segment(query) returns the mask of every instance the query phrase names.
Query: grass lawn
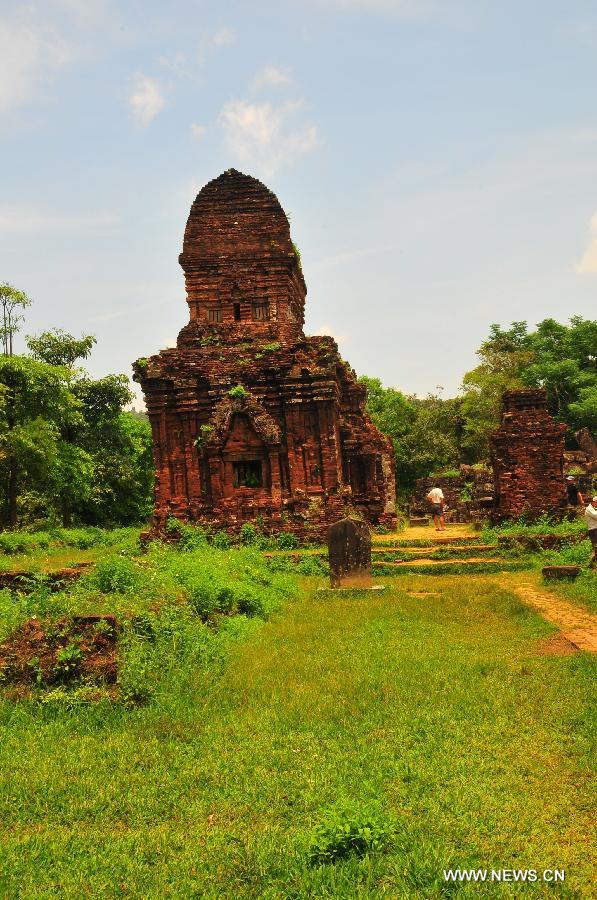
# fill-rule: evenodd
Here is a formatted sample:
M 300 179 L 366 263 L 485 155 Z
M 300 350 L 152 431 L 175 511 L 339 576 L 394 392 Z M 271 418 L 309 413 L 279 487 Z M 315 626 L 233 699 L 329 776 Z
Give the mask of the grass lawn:
M 108 700 L 93 704 L 21 701 L 1 704 L 0 797 L 0 895 L 8 897 L 412 897 L 549 895 L 591 897 L 594 803 L 590 778 L 591 699 L 594 695 L 595 659 L 582 653 L 564 657 L 540 654 L 538 642 L 554 630 L 490 576 L 382 578 L 388 588 L 379 594 L 333 596 L 316 592 L 317 579 L 303 579 L 299 598 L 289 601 L 268 620 L 229 618 L 203 653 L 192 655 L 173 624 L 173 606 L 163 621 L 164 640 L 180 665 L 165 674 L 148 706 L 134 707 Z M 385 851 L 317 866 L 308 860 L 318 827 L 327 824 L 333 840 L 345 824 L 373 819 L 392 839 Z M 446 885 L 441 871 L 447 867 L 566 869 L 565 885 Z

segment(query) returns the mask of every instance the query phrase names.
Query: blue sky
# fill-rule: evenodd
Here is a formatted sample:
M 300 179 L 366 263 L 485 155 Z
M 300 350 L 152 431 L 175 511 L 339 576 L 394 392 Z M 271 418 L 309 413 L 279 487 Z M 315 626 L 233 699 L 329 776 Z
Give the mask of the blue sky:
M 130 361 L 172 345 L 187 316 L 182 273 L 177 260 L 189 207 L 200 186 L 232 165 L 260 178 L 275 191 L 290 218 L 308 286 L 306 331 L 333 334 L 355 369 L 420 396 L 441 386 L 453 396 L 491 322 L 595 315 L 597 282 L 597 12 L 595 2 L 424 0 L 290 0 L 246 2 L 67 0 L 0 4 L 0 277 L 27 291 L 33 300 L 26 332 L 54 326 L 99 337 L 89 368 L 96 374 L 130 370 Z

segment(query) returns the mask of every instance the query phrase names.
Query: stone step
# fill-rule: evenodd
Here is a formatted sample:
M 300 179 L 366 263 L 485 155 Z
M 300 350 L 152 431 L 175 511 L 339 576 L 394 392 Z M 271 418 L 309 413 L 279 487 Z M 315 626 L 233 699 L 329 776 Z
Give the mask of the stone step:
M 372 567 L 374 575 L 380 576 L 419 575 L 431 576 L 440 575 L 489 575 L 509 571 L 520 571 L 524 565 L 519 561 L 511 561 L 490 557 L 473 557 L 461 560 L 455 559 L 445 560 L 421 559 L 396 562 L 374 561 Z
M 435 546 L 431 545 L 422 547 L 416 546 L 395 546 L 381 547 L 377 546 L 372 548 L 372 554 L 402 553 L 415 554 L 430 554 L 442 550 L 455 554 L 466 553 L 472 551 L 478 552 L 495 551 L 499 552 L 500 548 L 495 544 L 472 543 L 463 545 L 451 544 L 445 547 L 440 544 Z
M 439 560 L 428 557 L 423 557 L 412 560 L 392 561 L 381 561 L 373 560 L 372 565 L 385 565 L 398 567 L 403 566 L 419 566 L 423 565 L 442 566 L 460 566 L 475 563 L 502 563 L 503 559 L 492 557 L 476 557 L 461 559 L 463 560 L 445 559 Z

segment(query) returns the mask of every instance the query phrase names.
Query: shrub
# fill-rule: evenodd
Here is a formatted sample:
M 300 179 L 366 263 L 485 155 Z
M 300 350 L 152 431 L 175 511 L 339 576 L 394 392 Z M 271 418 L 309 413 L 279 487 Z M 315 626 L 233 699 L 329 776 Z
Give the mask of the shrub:
M 287 532 L 281 532 L 277 537 L 276 542 L 277 548 L 282 550 L 285 549 L 294 549 L 298 547 L 299 541 L 295 534 Z
M 395 833 L 394 825 L 379 813 L 365 810 L 356 810 L 351 813 L 338 813 L 317 829 L 315 839 L 310 851 L 309 858 L 310 865 L 320 865 L 331 864 L 350 856 L 363 857 L 371 853 L 389 850 Z
M 247 393 L 246 389 L 242 385 L 238 384 L 230 389 L 227 395 L 233 399 L 242 399 L 246 397 Z
M 239 533 L 240 541 L 244 546 L 255 544 L 259 535 L 256 527 L 250 523 L 246 523 L 242 525 Z
M 465 483 L 460 492 L 459 499 L 463 502 L 472 500 L 472 492 L 473 486 L 471 482 L 465 482 Z
M 83 652 L 76 644 L 72 643 L 67 646 L 59 650 L 56 654 L 56 665 L 53 673 L 58 677 L 66 679 L 71 678 L 77 673 L 81 661 L 83 657 Z
M 180 523 L 179 533 L 180 537 L 178 545 L 179 549 L 190 551 L 206 546 L 208 541 L 208 536 L 206 530 L 198 526 L 193 526 Z
M 128 559 L 118 556 L 112 556 L 98 562 L 97 566 L 87 577 L 87 583 L 96 588 L 103 593 L 117 593 L 124 594 L 140 584 L 142 579 L 141 574 L 135 565 Z
M 219 531 L 215 533 L 212 539 L 212 545 L 218 549 L 225 550 L 230 548 L 230 538 L 228 534 L 224 531 Z

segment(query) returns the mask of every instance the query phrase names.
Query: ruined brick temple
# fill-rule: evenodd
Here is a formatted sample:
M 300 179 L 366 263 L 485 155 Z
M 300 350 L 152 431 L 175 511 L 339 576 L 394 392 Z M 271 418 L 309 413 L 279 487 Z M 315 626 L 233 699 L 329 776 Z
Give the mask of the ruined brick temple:
M 533 518 L 545 513 L 553 515 L 563 510 L 566 502 L 564 482 L 564 434 L 567 426 L 556 422 L 548 412 L 546 392 L 542 390 L 515 390 L 504 393 L 502 420 L 499 428 L 491 436 L 491 458 L 494 474 L 494 519 L 499 520 L 506 518 L 516 518 L 523 515 Z
M 305 337 L 303 330 L 306 287 L 297 253 L 291 240 L 288 220 L 275 195 L 256 179 L 231 169 L 206 185 L 194 200 L 186 226 L 180 263 L 185 274 L 190 320 L 178 336 L 176 347 L 135 363 L 135 379 L 142 385 L 152 429 L 156 473 L 154 526 L 160 530 L 169 516 L 231 531 L 249 520 L 269 531 L 289 531 L 306 536 L 321 535 L 329 523 L 356 509 L 371 523 L 395 524 L 395 476 L 392 443 L 375 428 L 364 411 L 366 393 L 330 336 Z

